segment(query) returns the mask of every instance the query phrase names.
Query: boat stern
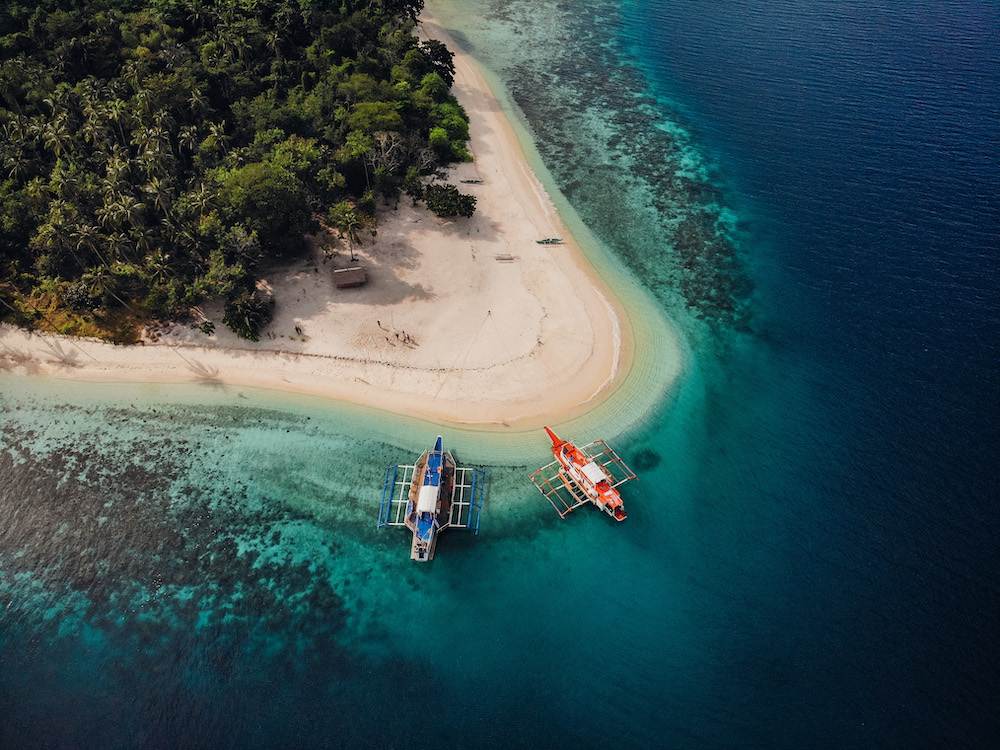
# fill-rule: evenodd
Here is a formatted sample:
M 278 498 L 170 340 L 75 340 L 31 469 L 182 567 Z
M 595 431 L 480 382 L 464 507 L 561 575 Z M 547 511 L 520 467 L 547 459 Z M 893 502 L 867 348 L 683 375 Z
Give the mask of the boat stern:
M 411 548 L 411 559 L 418 562 L 426 562 L 433 559 L 437 538 L 437 523 L 425 517 L 420 517 L 417 521 L 413 533 Z

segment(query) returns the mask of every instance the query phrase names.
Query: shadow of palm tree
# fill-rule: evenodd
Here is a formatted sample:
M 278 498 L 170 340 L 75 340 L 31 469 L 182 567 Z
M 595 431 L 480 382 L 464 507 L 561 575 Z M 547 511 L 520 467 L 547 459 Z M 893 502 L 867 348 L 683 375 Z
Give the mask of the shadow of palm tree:
M 197 380 L 205 384 L 217 385 L 221 385 L 222 383 L 219 377 L 219 370 L 215 367 L 209 367 L 199 362 L 188 360 L 188 370 L 193 373 Z
M 51 354 L 53 358 L 50 363 L 69 368 L 76 368 L 80 366 L 78 359 L 78 352 L 69 350 L 63 347 L 59 341 L 44 341 L 44 346 Z
M 36 374 L 41 371 L 40 364 L 29 352 L 4 346 L 0 354 L 0 370 L 11 371 L 20 368 L 25 372 L 29 374 Z
M 196 380 L 202 383 L 212 385 L 223 385 L 219 377 L 219 371 L 217 367 L 209 367 L 197 361 L 184 356 L 175 345 L 170 348 L 186 363 L 188 370 L 195 376 Z

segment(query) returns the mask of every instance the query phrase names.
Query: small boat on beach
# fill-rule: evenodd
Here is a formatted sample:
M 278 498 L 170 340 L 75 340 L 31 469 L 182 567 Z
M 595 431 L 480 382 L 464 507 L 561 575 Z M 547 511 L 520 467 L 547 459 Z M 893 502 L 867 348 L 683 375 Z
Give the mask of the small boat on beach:
M 546 432 L 552 443 L 551 448 L 555 460 L 530 475 L 532 482 L 563 518 L 571 511 L 586 503 L 593 504 L 619 522 L 627 517 L 622 498 L 617 487 L 637 477 L 605 441 L 599 440 L 580 447 L 560 438 L 549 428 L 545 427 Z
M 545 238 L 543 239 L 536 240 L 536 244 L 563 244 L 563 238 Z
M 432 449 L 424 452 L 413 465 L 395 465 L 387 468 L 379 514 L 378 528 L 385 526 L 404 526 L 412 531 L 410 558 L 421 563 L 433 559 L 440 532 L 447 528 L 471 528 L 478 534 L 485 474 L 484 469 L 459 467 L 451 453 L 443 449 L 443 438 L 439 435 Z
M 470 184 L 482 184 L 484 180 L 478 179 L 464 179 L 459 181 L 461 182 L 459 183 Z

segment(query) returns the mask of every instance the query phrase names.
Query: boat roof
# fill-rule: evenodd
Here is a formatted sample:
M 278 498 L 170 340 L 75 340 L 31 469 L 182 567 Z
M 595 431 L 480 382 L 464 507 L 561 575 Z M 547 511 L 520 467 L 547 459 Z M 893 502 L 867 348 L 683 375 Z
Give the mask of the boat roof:
M 581 471 L 586 478 L 595 485 L 600 482 L 608 479 L 608 477 L 601 467 L 595 461 L 591 461 L 581 466 Z
M 430 485 L 424 484 L 419 490 L 416 508 L 418 514 L 426 512 L 431 513 L 435 512 L 439 495 L 439 487 L 436 485 Z

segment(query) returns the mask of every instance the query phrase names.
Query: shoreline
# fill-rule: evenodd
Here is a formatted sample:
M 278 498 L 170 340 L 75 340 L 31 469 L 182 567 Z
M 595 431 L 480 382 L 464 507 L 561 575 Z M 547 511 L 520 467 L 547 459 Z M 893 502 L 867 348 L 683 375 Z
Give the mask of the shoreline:
M 455 94 L 470 115 L 470 150 L 477 161 L 452 168 L 448 178 L 478 198 L 477 214 L 470 220 L 446 221 L 402 198 L 396 209 L 381 209 L 377 239 L 355 249 L 369 273 L 369 284 L 356 289 L 334 289 L 331 268 L 314 248 L 314 258 L 262 272 L 276 293 L 275 315 L 257 343 L 239 340 L 221 325 L 221 304 L 206 305 L 203 312 L 218 325 L 212 337 L 176 323 L 139 345 L 129 347 L 0 327 L 0 367 L 10 371 L 103 382 L 216 383 L 308 394 L 444 424 L 485 429 L 499 427 L 524 429 L 573 419 L 605 402 L 630 371 L 635 358 L 634 328 L 625 308 L 571 236 L 542 183 L 532 171 L 511 122 L 476 65 L 433 20 L 424 16 L 419 32 L 445 42 L 455 54 Z M 565 238 L 562 245 L 539 245 L 534 240 L 551 235 Z M 482 184 L 461 184 L 464 179 L 482 180 Z

